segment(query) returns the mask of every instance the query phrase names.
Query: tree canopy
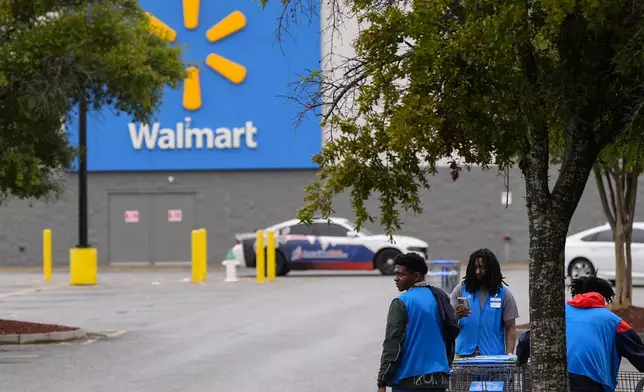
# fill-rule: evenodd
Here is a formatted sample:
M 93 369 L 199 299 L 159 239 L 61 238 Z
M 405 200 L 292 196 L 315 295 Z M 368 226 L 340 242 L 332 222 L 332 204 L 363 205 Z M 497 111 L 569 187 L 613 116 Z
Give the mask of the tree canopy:
M 443 157 L 453 159 L 451 168 L 455 180 L 463 164 L 497 165 L 502 169 L 518 164 L 526 180 L 526 198 L 530 228 L 530 305 L 533 391 L 567 391 L 564 303 L 564 246 L 569 224 L 599 153 L 619 137 L 641 138 L 641 109 L 644 104 L 644 3 L 630 0 L 322 0 L 331 14 L 346 8 L 364 25 L 353 42 L 355 55 L 337 68 L 313 72 L 297 86 L 305 95 L 306 108 L 323 107 L 323 124 L 337 131 L 314 159 L 320 166 L 320 180 L 307 188 L 306 204 L 297 215 L 306 222 L 318 210 L 325 216 L 332 214 L 332 196 L 349 190 L 358 224 L 378 218 L 389 232 L 400 228 L 399 208 L 422 212 L 418 193 L 429 186 L 427 178 L 436 172 L 436 162 Z M 552 150 L 562 158 L 554 187 L 548 184 Z M 306 0 L 281 0 L 290 15 L 305 7 Z M 379 215 L 366 210 L 365 201 L 376 194 L 381 204 Z M 348 100 L 356 105 L 346 111 Z
M 175 86 L 185 77 L 180 48 L 173 48 L 151 31 L 148 19 L 135 0 L 1 0 L 0 5 L 0 145 L 0 196 L 41 197 L 57 190 L 56 174 L 70 166 L 75 153 L 63 128 L 81 97 L 85 98 L 90 111 L 108 107 L 132 116 L 137 120 L 146 119 L 154 113 L 162 98 L 163 89 L 167 86 Z
M 361 31 L 354 44 L 356 55 L 341 66 L 346 70 L 352 68 L 348 78 L 330 80 L 323 72 L 315 72 L 308 81 L 326 90 L 328 84 L 335 84 L 335 96 L 315 95 L 316 104 L 325 107 L 325 124 L 339 131 L 314 160 L 321 165 L 324 186 L 311 187 L 311 209 L 326 205 L 330 196 L 346 188 L 354 189 L 354 202 L 360 205 L 373 189 L 382 194 L 381 223 L 388 229 L 399 229 L 396 204 L 421 212 L 416 191 L 427 186 L 426 177 L 436 171 L 435 163 L 442 158 L 463 157 L 463 164 L 498 165 L 502 167 L 523 163 L 534 145 L 529 138 L 535 127 L 546 129 L 554 147 L 571 150 L 573 140 L 569 132 L 578 129 L 584 133 L 594 156 L 639 117 L 642 93 L 639 37 L 641 25 L 639 5 L 630 1 L 579 1 L 553 2 L 525 1 L 455 1 L 451 0 L 397 1 L 371 1 L 349 0 L 354 12 L 367 27 Z M 358 89 L 357 109 L 348 115 L 338 113 L 342 96 Z M 372 217 L 363 210 L 358 216 L 359 223 Z

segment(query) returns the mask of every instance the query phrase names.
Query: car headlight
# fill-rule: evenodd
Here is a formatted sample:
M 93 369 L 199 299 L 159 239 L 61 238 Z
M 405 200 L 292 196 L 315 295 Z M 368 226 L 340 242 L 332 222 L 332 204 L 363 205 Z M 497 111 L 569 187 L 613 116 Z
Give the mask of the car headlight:
M 413 252 L 418 253 L 423 256 L 427 261 L 428 257 L 428 248 L 426 247 L 409 247 L 407 249 L 409 252 Z

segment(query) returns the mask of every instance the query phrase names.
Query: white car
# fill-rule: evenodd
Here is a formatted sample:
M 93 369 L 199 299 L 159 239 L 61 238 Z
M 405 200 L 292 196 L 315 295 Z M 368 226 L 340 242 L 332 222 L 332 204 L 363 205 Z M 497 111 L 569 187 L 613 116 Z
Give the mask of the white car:
M 575 234 L 567 237 L 565 251 L 565 262 L 567 275 L 574 279 L 580 276 L 587 276 L 597 271 L 597 276 L 615 282 L 616 270 L 615 251 L 611 228 L 609 224 L 605 224 Z M 634 222 L 631 247 L 632 253 L 632 278 L 633 284 L 644 285 L 644 222 Z
M 277 224 L 263 230 L 274 230 L 276 251 L 276 271 L 279 276 L 285 275 L 291 270 L 372 270 L 377 269 L 384 275 L 392 275 L 394 271 L 394 258 L 401 253 L 416 252 L 428 261 L 428 243 L 413 237 L 393 235 L 393 244 L 387 235 L 376 235 L 364 229 L 357 231 L 351 221 L 344 218 L 332 217 L 329 224 L 326 219 L 314 219 L 311 225 L 306 225 L 295 219 Z M 235 234 L 237 242 L 231 251 L 242 267 L 256 268 L 255 253 L 256 233 Z

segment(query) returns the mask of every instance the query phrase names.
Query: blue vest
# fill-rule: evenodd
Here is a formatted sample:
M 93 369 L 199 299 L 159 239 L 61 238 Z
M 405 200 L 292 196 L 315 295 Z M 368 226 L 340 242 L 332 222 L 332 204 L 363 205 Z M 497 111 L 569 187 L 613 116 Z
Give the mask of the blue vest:
M 461 329 L 456 341 L 456 354 L 461 356 L 472 355 L 475 351 L 477 346 L 481 355 L 503 355 L 507 354 L 505 348 L 504 324 L 502 315 L 503 313 L 504 297 L 507 287 L 502 287 L 496 295 L 488 297 L 482 309 L 481 310 L 480 301 L 478 297 L 478 292 L 472 293 L 467 292 L 463 284 L 461 291 L 461 296 L 466 297 L 471 311 L 470 315 L 459 320 L 459 326 Z
M 396 371 L 390 381 L 392 385 L 399 384 L 401 380 L 410 377 L 438 373 L 450 374 L 445 344 L 441 334 L 441 325 L 438 304 L 431 290 L 426 287 L 414 287 L 398 296 L 405 306 L 407 315 L 407 322 L 400 357 Z
M 585 376 L 605 386 L 605 391 L 614 391 L 617 384 L 617 378 L 621 360 L 616 348 L 615 337 L 621 318 L 605 308 L 579 308 L 566 304 L 566 325 L 568 369 L 569 373 Z

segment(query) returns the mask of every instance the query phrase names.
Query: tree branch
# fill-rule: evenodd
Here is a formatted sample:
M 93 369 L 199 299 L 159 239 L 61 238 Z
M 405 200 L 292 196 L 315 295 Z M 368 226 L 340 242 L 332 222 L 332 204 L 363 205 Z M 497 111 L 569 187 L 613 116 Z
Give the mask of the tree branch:
M 611 178 L 610 171 L 608 168 L 604 167 L 604 176 L 605 174 L 607 184 L 608 184 L 610 200 L 612 208 L 614 212 L 615 224 L 617 219 L 619 219 L 618 214 L 617 216 L 616 196 L 615 191 L 612 184 L 612 180 Z
M 566 216 L 571 219 L 586 186 L 588 178 L 598 156 L 600 149 L 594 140 L 588 139 L 587 134 L 595 129 L 592 124 L 595 117 L 594 106 L 588 105 L 581 110 L 577 120 L 568 125 L 564 134 L 565 142 L 565 148 L 559 175 L 552 191 L 552 197 L 558 213 Z
M 615 194 L 616 204 L 616 219 L 619 219 L 619 221 L 623 226 L 625 223 L 625 210 L 624 206 L 625 200 L 625 194 L 623 186 L 623 174 L 619 171 L 612 171 L 611 175 L 615 184 L 616 196 Z
M 632 232 L 635 214 L 637 196 L 638 182 L 638 178 L 641 172 L 639 169 L 634 169 L 629 173 L 627 174 L 628 178 L 628 185 L 626 195 L 626 208 L 628 217 L 627 226 L 627 230 L 629 233 Z
M 302 106 L 303 110 L 297 116 L 295 120 L 297 125 L 306 116 L 307 112 L 322 108 L 324 112 L 321 116 L 323 122 L 329 120 L 334 114 L 343 117 L 343 109 L 353 113 L 353 105 L 349 108 L 343 108 L 348 103 L 355 104 L 355 96 L 361 86 L 368 80 L 370 70 L 366 68 L 367 64 L 360 60 L 353 58 L 348 58 L 338 68 L 320 72 L 313 72 L 308 76 L 300 76 L 300 81 L 289 84 L 294 90 L 294 94 L 290 96 L 279 96 L 286 100 L 295 102 Z M 395 56 L 384 65 L 399 63 L 412 54 L 411 50 L 400 55 Z M 342 76 L 336 77 L 331 76 L 339 71 L 343 71 Z
M 603 210 L 606 217 L 610 225 L 613 230 L 615 229 L 615 216 L 608 203 L 607 195 L 606 194 L 606 190 L 602 176 L 602 171 L 599 164 L 593 166 L 593 171 L 595 176 L 598 189 Z
M 520 164 L 521 169 L 525 178 L 526 186 L 526 199 L 529 219 L 535 222 L 548 216 L 551 205 L 551 200 L 549 188 L 548 172 L 549 168 L 549 139 L 548 130 L 543 122 L 537 120 L 529 133 L 530 149 L 527 155 Z
M 360 83 L 366 79 L 368 75 L 367 72 L 363 72 L 353 80 L 349 81 L 345 86 L 341 88 L 336 96 L 329 104 L 327 108 L 327 112 L 323 116 L 323 121 L 328 120 L 338 106 L 341 101 L 349 91 L 358 87 Z
M 542 119 L 538 114 L 534 116 L 528 138 L 530 147 L 526 158 L 521 164 L 523 173 L 526 179 L 526 196 L 529 214 L 545 214 L 549 206 L 550 198 L 548 175 L 549 163 L 550 163 L 549 154 L 550 147 L 548 129 L 543 118 Z M 533 45 L 526 45 L 522 49 L 523 70 L 529 82 L 533 85 L 538 85 L 539 81 L 539 69 Z M 531 112 L 530 108 L 526 110 L 521 109 L 527 114 Z

